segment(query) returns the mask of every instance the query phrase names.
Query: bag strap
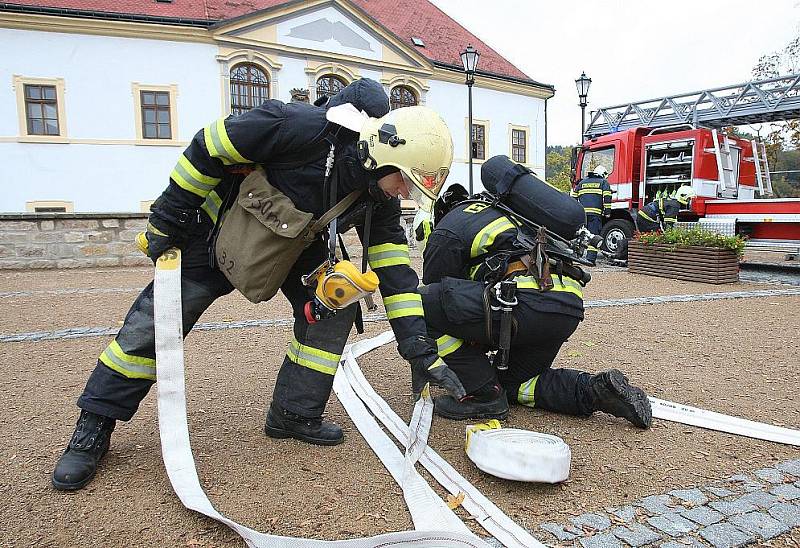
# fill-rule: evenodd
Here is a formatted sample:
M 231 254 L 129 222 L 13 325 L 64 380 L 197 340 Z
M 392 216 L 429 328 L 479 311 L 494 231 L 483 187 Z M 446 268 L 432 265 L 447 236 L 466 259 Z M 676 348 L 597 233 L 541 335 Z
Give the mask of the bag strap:
M 311 226 L 311 230 L 315 233 L 319 233 L 335 218 L 342 214 L 351 206 L 356 202 L 363 192 L 362 190 L 355 190 L 349 194 L 325 213 Z

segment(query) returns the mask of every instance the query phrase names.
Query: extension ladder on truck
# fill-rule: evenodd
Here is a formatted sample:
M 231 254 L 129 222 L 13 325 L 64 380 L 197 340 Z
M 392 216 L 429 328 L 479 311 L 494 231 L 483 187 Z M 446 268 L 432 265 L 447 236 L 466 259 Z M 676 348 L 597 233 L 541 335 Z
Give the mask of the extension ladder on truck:
M 751 144 L 754 158 L 756 173 L 756 178 L 760 196 L 773 196 L 773 191 L 771 183 L 771 179 L 765 145 L 762 141 L 751 140 Z

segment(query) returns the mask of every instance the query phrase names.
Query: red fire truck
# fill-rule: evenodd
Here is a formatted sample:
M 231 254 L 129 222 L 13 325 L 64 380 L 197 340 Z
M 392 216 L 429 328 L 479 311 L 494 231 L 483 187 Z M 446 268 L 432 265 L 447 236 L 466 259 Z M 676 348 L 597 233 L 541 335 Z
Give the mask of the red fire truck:
M 727 232 L 747 236 L 750 247 L 797 249 L 800 245 L 800 198 L 773 198 L 769 168 L 763 143 L 726 134 L 721 128 L 796 118 L 800 118 L 800 74 L 600 109 L 592 115 L 585 133 L 586 141 L 573 154 L 573 186 L 597 165 L 603 164 L 609 172 L 608 179 L 613 191 L 612 216 L 604 221 L 602 234 L 606 251 L 615 252 L 620 241 L 633 235 L 636 211 L 655 198 L 671 195 L 681 185 L 691 185 L 698 196 L 692 202 L 692 210 L 681 213 L 680 220 L 727 226 Z

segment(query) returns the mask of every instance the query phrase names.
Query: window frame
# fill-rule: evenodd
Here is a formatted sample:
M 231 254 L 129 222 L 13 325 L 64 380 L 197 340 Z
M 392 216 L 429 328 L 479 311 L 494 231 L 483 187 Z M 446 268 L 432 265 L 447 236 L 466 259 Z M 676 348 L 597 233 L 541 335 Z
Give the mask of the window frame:
M 266 90 L 266 98 L 263 100 L 268 100 L 272 98 L 272 86 L 273 84 L 271 70 L 251 60 L 244 60 L 232 64 L 228 70 L 228 101 L 229 107 L 228 112 L 232 115 L 237 115 L 248 111 L 246 110 L 237 114 L 233 112 L 235 107 L 233 99 L 232 87 L 235 82 L 231 76 L 234 70 L 243 66 L 251 66 L 260 71 L 266 79 L 266 84 L 260 84 L 251 82 L 247 82 L 248 86 L 256 85 Z M 253 97 L 251 91 L 252 88 L 248 87 L 248 99 L 252 101 Z M 251 110 L 259 105 L 253 105 L 247 110 Z
M 531 134 L 530 127 L 521 125 L 509 124 L 508 137 L 509 141 L 509 157 L 515 162 L 526 166 L 531 165 L 530 156 L 531 158 L 531 141 L 530 136 Z M 524 135 L 525 142 L 524 149 L 524 161 L 518 163 L 514 158 L 514 148 L 515 146 L 513 140 L 515 131 L 522 132 Z
M 324 72 L 315 78 L 315 84 L 314 89 L 316 98 L 318 99 L 322 96 L 319 92 L 319 81 L 324 78 L 329 78 L 334 79 L 338 81 L 342 84 L 342 89 L 348 85 L 349 83 L 346 78 L 341 75 L 330 72 Z M 333 95 L 327 95 L 329 97 Z
M 481 164 L 491 157 L 489 149 L 490 121 L 488 120 L 477 119 L 473 118 L 472 123 L 474 125 L 479 125 L 484 127 L 484 158 L 472 158 L 472 164 Z M 465 117 L 465 127 L 466 133 L 465 137 L 466 141 L 465 146 L 466 151 L 465 162 L 468 163 L 471 156 L 470 143 L 470 133 L 471 129 L 469 125 L 469 119 Z
M 144 84 L 137 82 L 132 82 L 132 89 L 134 112 L 134 121 L 136 134 L 136 138 L 134 144 L 138 145 L 155 146 L 170 144 L 176 144 L 179 140 L 178 132 L 177 101 L 178 92 L 176 84 L 162 85 L 148 84 Z M 143 134 L 144 128 L 144 123 L 142 103 L 142 92 L 155 92 L 168 93 L 169 98 L 170 138 L 145 138 Z
M 402 108 L 410 106 L 416 106 L 420 105 L 420 98 L 416 90 L 408 85 L 402 84 L 398 84 L 391 87 L 389 91 L 390 106 L 390 110 L 394 110 L 397 108 Z M 400 89 L 404 90 L 413 97 L 415 103 L 407 105 L 403 104 L 397 107 L 394 107 L 393 94 L 396 89 Z
M 37 212 L 35 208 L 62 208 L 65 210 L 60 213 L 74 213 L 74 202 L 62 200 L 34 200 L 32 201 L 26 201 L 26 212 L 46 214 L 51 213 L 59 213 L 57 212 Z
M 65 112 L 65 80 L 61 78 L 50 78 L 28 77 L 20 75 L 13 75 L 13 86 L 15 91 L 17 106 L 19 133 L 18 142 L 56 143 L 68 143 L 68 133 Z M 55 88 L 56 98 L 56 111 L 59 135 L 44 135 L 28 133 L 27 101 L 25 95 L 25 89 L 27 85 L 38 86 L 51 86 Z

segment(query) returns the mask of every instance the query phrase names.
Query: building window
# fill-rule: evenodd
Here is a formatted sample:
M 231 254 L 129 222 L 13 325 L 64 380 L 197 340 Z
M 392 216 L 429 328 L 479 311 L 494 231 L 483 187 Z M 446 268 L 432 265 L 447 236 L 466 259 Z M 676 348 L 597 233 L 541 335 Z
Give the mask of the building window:
M 49 135 L 56 136 L 60 135 L 58 116 L 58 107 L 56 90 L 56 86 L 44 85 L 24 84 L 25 105 L 27 126 L 27 133 L 30 135 Z
M 74 213 L 74 203 L 70 201 L 55 200 L 49 201 L 40 201 L 30 201 L 26 202 L 26 211 L 32 213 Z
M 330 74 L 326 74 L 317 79 L 316 94 L 318 98 L 325 96 L 329 97 L 334 95 L 343 89 L 347 85 L 344 80 L 336 76 Z
M 68 142 L 64 100 L 65 88 L 64 80 L 60 78 L 36 78 L 13 75 L 13 84 L 16 97 L 20 140 L 31 142 L 45 142 L 64 143 Z
M 523 129 L 511 129 L 511 144 L 512 160 L 517 163 L 523 164 L 527 162 L 527 132 Z
M 482 160 L 486 160 L 486 126 L 482 124 L 473 123 L 472 128 L 472 149 L 471 153 L 473 159 Z
M 142 135 L 144 139 L 172 139 L 172 133 L 170 116 L 171 108 L 169 91 L 153 91 L 141 90 L 140 95 L 142 130 Z
M 390 98 L 390 106 L 392 110 L 399 108 L 410 106 L 414 106 L 418 104 L 418 100 L 414 91 L 409 87 L 400 85 L 391 89 Z
M 178 137 L 178 130 L 176 109 L 177 105 L 177 85 L 161 85 L 141 84 L 134 82 L 132 86 L 137 144 L 162 146 L 166 144 L 171 145 L 176 144 Z
M 251 62 L 234 66 L 230 73 L 231 114 L 238 115 L 257 107 L 269 99 L 269 79 L 264 70 Z

